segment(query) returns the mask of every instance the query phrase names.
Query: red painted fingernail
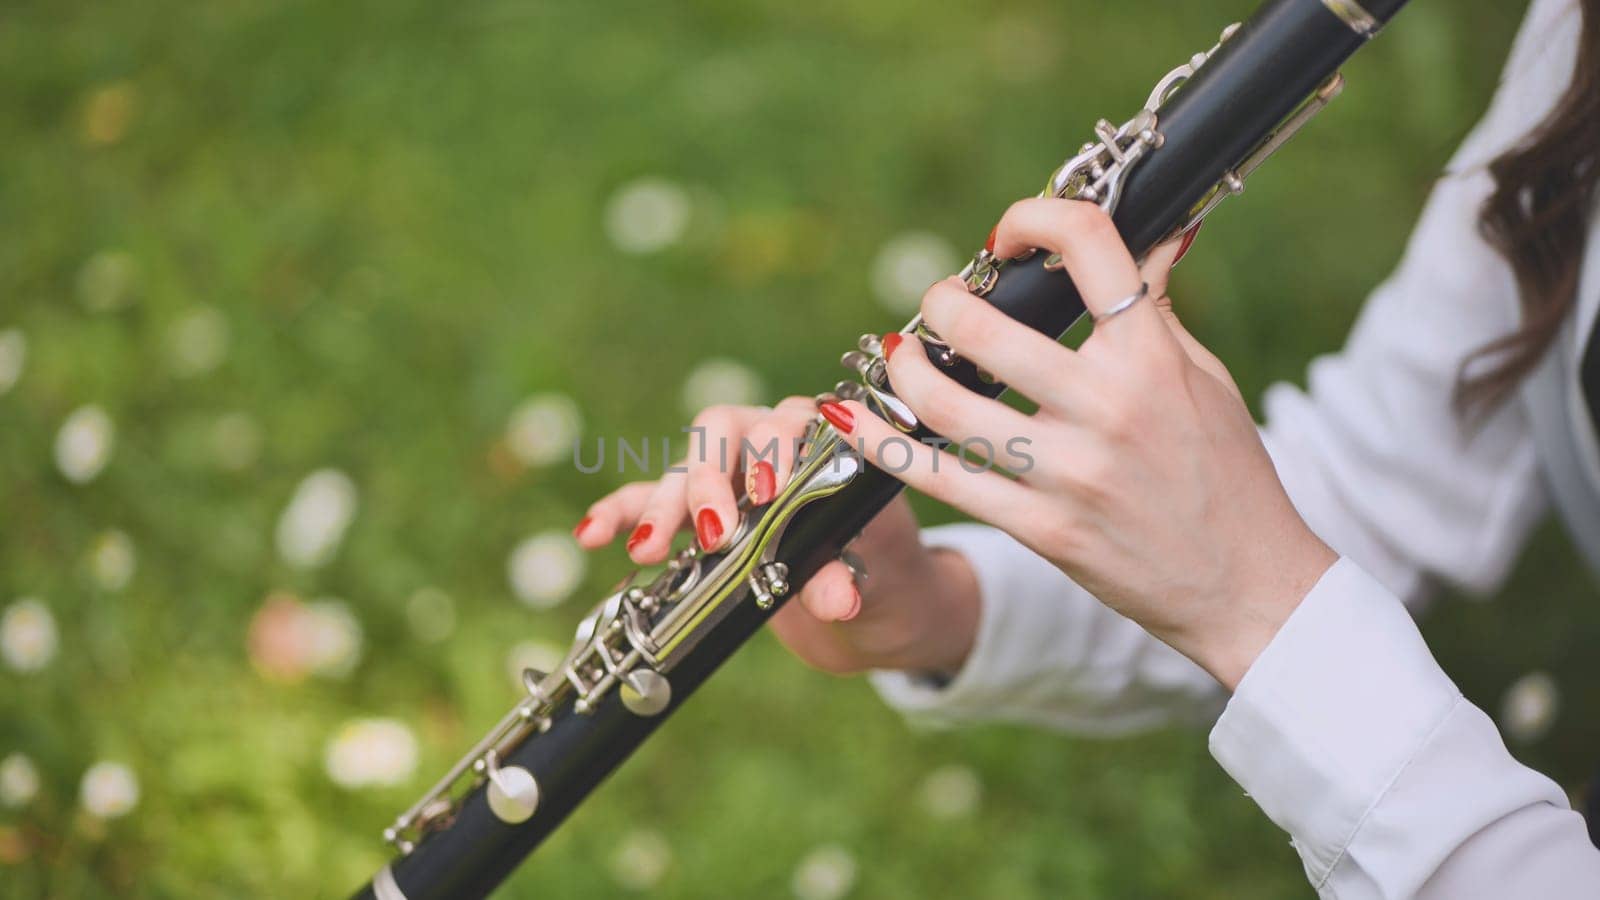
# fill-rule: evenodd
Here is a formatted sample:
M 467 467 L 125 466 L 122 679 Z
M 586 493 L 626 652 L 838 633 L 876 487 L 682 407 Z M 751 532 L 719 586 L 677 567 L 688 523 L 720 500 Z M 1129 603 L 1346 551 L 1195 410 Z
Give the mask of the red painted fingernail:
M 774 468 L 766 461 L 760 461 L 753 466 L 747 475 L 747 491 L 753 503 L 759 506 L 770 501 L 775 494 L 776 489 Z
M 707 551 L 713 550 L 720 544 L 724 531 L 720 518 L 714 510 L 708 507 L 700 510 L 696 517 L 696 531 L 698 540 L 702 548 Z
M 633 531 L 627 541 L 626 548 L 630 553 L 640 544 L 649 539 L 653 531 L 653 525 L 650 523 L 641 523 Z
M 580 535 L 592 522 L 592 516 L 585 516 L 580 520 L 572 530 L 572 534 L 576 537 Z
M 989 234 L 985 244 L 985 250 L 992 254 L 994 251 L 996 242 L 998 225 L 996 225 Z
M 884 358 L 886 361 L 890 359 L 893 353 L 902 343 L 904 335 L 897 332 L 884 335 L 881 342 Z
M 1178 253 L 1172 264 L 1174 268 L 1187 254 L 1192 246 L 1197 235 L 1204 222 L 1198 223 L 1183 236 Z
M 854 415 L 845 407 L 838 403 L 832 402 L 823 402 L 819 410 L 824 419 L 842 433 L 849 434 L 854 429 Z

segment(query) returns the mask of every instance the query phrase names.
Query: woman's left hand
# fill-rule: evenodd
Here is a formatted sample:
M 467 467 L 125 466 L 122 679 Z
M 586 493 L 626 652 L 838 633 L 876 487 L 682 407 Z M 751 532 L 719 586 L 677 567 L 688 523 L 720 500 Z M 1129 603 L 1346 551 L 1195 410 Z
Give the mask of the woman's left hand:
M 1107 216 L 1093 203 L 1034 198 L 1012 205 L 995 231 L 995 253 L 1003 259 L 1033 249 L 1058 253 L 1096 323 L 1091 336 L 1075 351 L 1017 323 L 951 279 L 935 284 L 922 299 L 923 319 L 953 349 L 1038 405 L 1032 416 L 966 390 L 943 374 L 909 336 L 887 341 L 889 378 L 894 390 L 929 428 L 969 451 L 966 463 L 910 439 L 854 401 L 828 411 L 872 461 L 911 486 L 1004 530 L 1058 566 L 1107 605 L 1144 626 L 1232 688 L 1336 556 L 1303 522 L 1284 492 L 1238 389 L 1225 368 L 1180 325 L 1166 296 L 1167 275 L 1178 251 L 1170 244 L 1151 253 L 1141 271 Z M 972 461 L 973 449 L 995 454 L 994 463 L 1014 470 L 1015 480 Z M 1149 296 L 1106 318 L 1106 312 L 1145 282 Z

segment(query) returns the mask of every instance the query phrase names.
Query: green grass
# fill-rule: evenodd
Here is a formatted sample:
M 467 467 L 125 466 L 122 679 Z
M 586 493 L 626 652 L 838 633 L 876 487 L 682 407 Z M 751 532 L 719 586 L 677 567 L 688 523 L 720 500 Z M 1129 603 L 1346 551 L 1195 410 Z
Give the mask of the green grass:
M 561 641 L 586 604 L 627 569 L 620 551 L 600 553 L 579 596 L 553 612 L 524 608 L 506 584 L 506 555 L 525 534 L 569 526 L 617 477 L 495 463 L 507 415 L 529 393 L 558 390 L 581 401 L 588 435 L 672 434 L 684 419 L 677 386 L 702 358 L 730 356 L 753 366 L 776 396 L 830 385 L 838 352 L 861 333 L 900 324 L 871 298 L 870 263 L 889 238 L 916 229 L 974 248 L 1009 201 L 1032 191 L 1098 118 L 1130 114 L 1156 78 L 1248 10 L 1248 2 L 716 2 L 660 4 L 344 2 L 84 3 L 13 0 L 0 16 L 0 322 L 28 335 L 27 371 L 0 403 L 0 603 L 37 595 L 57 616 L 62 652 L 40 673 L 0 672 L 0 755 L 24 751 L 41 767 L 42 791 L 25 809 L 0 811 L 1 897 L 342 897 L 386 859 L 377 832 L 512 702 L 504 657 L 518 639 Z M 766 636 L 755 641 L 516 875 L 504 897 L 629 896 L 607 873 L 617 840 L 636 825 L 660 831 L 673 853 L 657 897 L 786 896 L 796 863 L 817 844 L 839 842 L 856 856 L 858 897 L 1272 898 L 1309 895 L 1292 850 L 1186 731 L 1104 743 L 1008 727 L 916 734 L 885 710 L 865 684 L 805 671 Z M 1249 396 L 1338 346 L 1362 299 L 1393 263 L 1430 182 L 1486 101 L 1521 10 L 1487 0 L 1421 0 L 1350 69 L 1346 95 L 1214 217 L 1174 288 L 1193 331 L 1229 362 Z M 1597 606 L 1575 556 L 1555 533 L 1542 536 L 1499 604 L 1442 604 L 1427 633 L 1471 696 L 1495 710 L 1506 683 L 1531 668 L 1549 668 L 1570 691 L 1555 731 L 1522 755 L 1575 787 L 1600 759 L 1600 698 L 1575 694 L 1596 679 Z M 366 652 L 348 678 L 266 682 L 245 657 L 248 620 L 271 590 L 342 598 L 362 622 Z M 346 471 L 360 488 L 360 510 L 336 559 L 310 574 L 286 567 L 273 547 L 275 521 L 300 478 L 327 465 Z M 357 716 L 395 716 L 418 732 L 423 761 L 405 786 L 347 792 L 325 775 L 322 748 L 342 722 Z M 602 210 L 617 186 L 647 174 L 688 186 L 696 200 L 685 240 L 656 255 L 622 256 L 607 242 Z M 92 401 L 118 423 L 117 453 L 97 481 L 74 486 L 54 469 L 51 443 L 68 412 Z M 168 328 L 195 305 L 215 306 L 230 326 L 228 357 L 209 376 L 178 379 L 168 363 Z M 131 764 L 144 796 L 130 816 L 98 824 L 77 810 L 78 778 L 104 757 Z M 909 801 L 928 772 L 950 762 L 973 766 L 985 788 L 976 814 L 937 822 Z M 260 459 L 240 472 L 217 469 L 205 438 L 216 416 L 243 410 L 263 433 Z M 83 559 L 95 536 L 116 527 L 134 540 L 139 570 L 120 593 L 95 586 Z M 454 596 L 460 624 L 445 644 L 421 643 L 406 625 L 406 597 L 428 584 Z M 96 314 L 82 303 L 85 263 L 109 251 L 133 261 L 126 307 Z

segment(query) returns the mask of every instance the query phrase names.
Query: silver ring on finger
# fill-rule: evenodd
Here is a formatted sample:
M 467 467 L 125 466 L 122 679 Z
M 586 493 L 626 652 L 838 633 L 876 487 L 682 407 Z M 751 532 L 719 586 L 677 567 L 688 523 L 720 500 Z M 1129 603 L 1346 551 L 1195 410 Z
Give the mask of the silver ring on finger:
M 1098 325 L 1129 309 L 1141 300 L 1148 296 L 1149 288 L 1147 283 L 1141 282 L 1138 290 L 1116 302 L 1102 313 L 1094 317 L 1094 323 Z

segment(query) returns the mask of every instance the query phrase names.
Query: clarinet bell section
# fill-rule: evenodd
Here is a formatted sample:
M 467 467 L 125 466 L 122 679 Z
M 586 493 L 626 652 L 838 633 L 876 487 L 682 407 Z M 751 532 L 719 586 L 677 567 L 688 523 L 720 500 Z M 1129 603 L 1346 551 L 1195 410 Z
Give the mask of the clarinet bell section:
M 892 475 L 868 466 L 843 437 L 818 416 L 796 474 L 782 492 L 760 508 L 745 504 L 724 550 L 706 554 L 690 544 L 645 584 L 629 583 L 603 600 L 582 621 L 569 652 L 553 672 L 524 671 L 525 696 L 426 793 L 383 833 L 397 854 L 356 896 L 378 900 L 464 900 L 487 896 L 614 770 L 821 566 L 840 557 L 856 534 L 903 488 Z M 1404 5 L 1404 0 L 1268 0 L 1247 20 L 1224 30 L 1216 45 L 1191 57 L 1159 79 L 1144 106 L 1119 125 L 1101 120 L 1088 142 L 1051 173 L 1041 195 L 1090 201 L 1106 209 L 1136 256 L 1197 225 L 1336 96 L 1344 84 L 1338 69 Z M 1084 314 L 1083 304 L 1053 256 L 1001 260 L 983 248 L 959 274 L 970 290 L 1018 321 L 1057 339 Z M 857 399 L 910 436 L 932 436 L 894 395 L 884 376 L 882 343 L 869 334 L 841 360 L 853 376 L 817 399 Z M 931 359 L 967 388 L 994 397 L 1006 388 L 956 354 L 922 323 L 913 319 L 902 331 L 920 338 Z

